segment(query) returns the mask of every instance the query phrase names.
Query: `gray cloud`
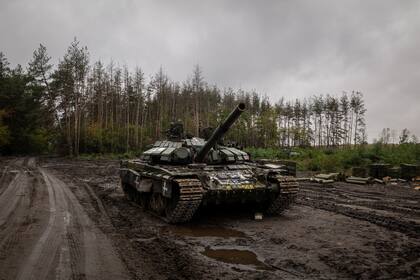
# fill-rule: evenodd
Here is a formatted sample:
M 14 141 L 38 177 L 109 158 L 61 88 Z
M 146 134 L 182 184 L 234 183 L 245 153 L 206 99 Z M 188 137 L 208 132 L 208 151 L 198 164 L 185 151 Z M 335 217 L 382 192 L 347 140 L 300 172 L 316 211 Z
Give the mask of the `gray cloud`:
M 365 94 L 367 109 L 368 132 L 371 139 L 377 136 L 383 126 L 399 129 L 406 127 L 420 136 L 420 127 L 417 123 L 420 118 L 418 107 L 420 103 L 419 83 L 420 79 L 420 1 L 151 1 L 84 1 L 0 0 L 0 50 L 5 52 L 11 62 L 25 65 L 40 42 L 46 45 L 50 54 L 57 62 L 75 35 L 88 47 L 94 60 L 100 59 L 108 63 L 111 59 L 131 67 L 138 65 L 148 74 L 155 72 L 162 65 L 173 80 L 183 80 L 191 73 L 193 64 L 200 63 L 207 81 L 218 85 L 255 89 L 268 95 L 274 103 L 281 96 L 291 99 L 322 93 L 338 94 L 344 91 L 359 90 Z

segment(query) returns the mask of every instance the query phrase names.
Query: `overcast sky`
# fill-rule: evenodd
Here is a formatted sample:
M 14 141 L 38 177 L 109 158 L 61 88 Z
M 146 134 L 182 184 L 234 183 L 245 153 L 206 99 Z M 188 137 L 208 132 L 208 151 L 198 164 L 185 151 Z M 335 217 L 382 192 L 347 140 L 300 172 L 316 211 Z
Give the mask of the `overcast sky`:
M 88 48 L 93 60 L 114 61 L 134 67 L 138 65 L 149 75 L 155 72 L 162 66 L 173 80 L 185 80 L 197 63 L 202 67 L 206 82 L 224 87 L 254 89 L 269 96 L 274 103 L 282 96 L 289 99 L 308 97 L 314 94 L 339 94 L 343 91 L 357 90 L 363 92 L 366 102 L 369 140 L 376 138 L 383 126 L 400 130 L 405 126 L 420 137 L 420 1 L 333 1 L 217 1 L 213 0 L 203 1 L 147 1 L 133 0 L 85 1 L 0 0 L 0 48 L 12 64 L 26 65 L 39 43 L 45 44 L 56 65 L 75 35 Z

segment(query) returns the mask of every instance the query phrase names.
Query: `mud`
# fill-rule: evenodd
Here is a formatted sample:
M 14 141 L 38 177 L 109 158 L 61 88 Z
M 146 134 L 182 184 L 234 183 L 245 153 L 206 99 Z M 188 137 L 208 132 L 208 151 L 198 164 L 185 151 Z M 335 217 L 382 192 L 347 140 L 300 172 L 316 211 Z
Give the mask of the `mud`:
M 296 206 L 282 216 L 265 218 L 259 221 L 254 220 L 254 214 L 248 209 L 202 209 L 192 223 L 179 226 L 169 225 L 139 208 L 125 198 L 119 186 L 118 161 L 92 161 L 57 158 L 0 158 L 0 279 L 190 279 L 418 279 L 420 275 L 420 193 L 405 186 L 362 186 L 339 183 L 326 187 L 315 184 L 303 184 Z
M 253 252 L 248 250 L 232 249 L 223 249 L 218 248 L 218 249 L 205 248 L 202 254 L 208 257 L 224 263 L 227 263 L 239 265 L 252 266 L 257 269 L 268 270 L 273 270 L 274 268 L 267 265 L 258 259 L 257 255 Z
M 110 240 L 95 224 L 87 215 L 79 201 L 65 184 L 48 170 L 37 165 L 35 158 L 20 158 L 4 164 L 4 168 L 11 168 L 1 177 L 0 214 L 0 279 L 68 279 L 72 278 L 83 279 L 129 279 L 129 274 L 117 254 Z M 11 176 L 7 177 L 9 172 Z
M 247 236 L 243 232 L 236 230 L 222 227 L 210 226 L 212 227 L 206 226 L 197 226 L 199 225 L 189 226 L 178 225 L 176 226 L 172 226 L 169 230 L 174 234 L 179 236 L 200 237 L 210 237 L 233 238 L 239 238 Z

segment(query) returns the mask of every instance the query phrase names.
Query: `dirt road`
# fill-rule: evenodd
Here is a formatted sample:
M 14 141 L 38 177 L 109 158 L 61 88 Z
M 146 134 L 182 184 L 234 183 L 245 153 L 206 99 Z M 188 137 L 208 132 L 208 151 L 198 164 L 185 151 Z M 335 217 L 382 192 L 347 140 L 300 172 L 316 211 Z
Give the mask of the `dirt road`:
M 314 184 L 303 184 L 297 205 L 282 217 L 266 217 L 261 221 L 252 220 L 253 214 L 246 209 L 204 209 L 192 224 L 180 226 L 167 225 L 159 219 L 144 212 L 125 198 L 118 185 L 117 161 L 89 161 L 54 158 L 46 159 L 1 159 L 0 205 L 0 279 L 123 279 L 127 278 L 136 279 L 419 279 L 420 272 L 420 194 L 405 187 L 377 186 L 358 186 L 338 183 L 328 188 Z
M 4 167 L 0 190 L 0 279 L 124 279 L 129 279 L 129 275 L 107 236 L 92 222 L 75 196 L 63 182 L 47 170 L 37 166 L 35 158 L 10 160 Z

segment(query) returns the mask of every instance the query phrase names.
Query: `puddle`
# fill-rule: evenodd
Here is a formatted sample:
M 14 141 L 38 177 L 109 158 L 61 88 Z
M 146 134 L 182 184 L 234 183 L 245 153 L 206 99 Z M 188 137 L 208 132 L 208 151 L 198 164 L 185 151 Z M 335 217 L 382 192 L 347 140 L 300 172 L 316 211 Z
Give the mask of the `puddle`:
M 136 238 L 132 240 L 135 242 L 149 242 L 153 241 L 157 239 L 157 237 L 151 237 L 147 238 Z
M 273 270 L 273 268 L 262 262 L 258 260 L 257 255 L 253 252 L 248 250 L 228 249 L 216 249 L 206 248 L 202 253 L 203 255 L 221 262 L 232 264 L 245 265 L 251 265 L 258 269 L 267 270 Z
M 201 237 L 219 237 L 224 238 L 237 237 L 241 238 L 246 237 L 245 233 L 237 230 L 220 227 L 208 227 L 196 226 L 198 227 L 190 226 L 179 226 L 171 228 L 170 227 L 170 231 L 175 234 L 180 236 Z

